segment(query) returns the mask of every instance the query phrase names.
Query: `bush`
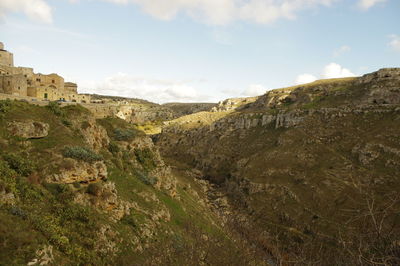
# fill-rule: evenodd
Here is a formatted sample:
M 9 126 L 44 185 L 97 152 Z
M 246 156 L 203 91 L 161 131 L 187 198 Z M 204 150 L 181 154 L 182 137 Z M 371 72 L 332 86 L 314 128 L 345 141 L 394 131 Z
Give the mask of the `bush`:
M 144 169 L 149 171 L 155 168 L 156 166 L 156 164 L 153 152 L 148 148 L 143 148 L 145 149 L 135 149 L 134 152 L 136 158 L 138 162 L 142 165 Z
M 32 161 L 27 158 L 25 158 L 18 154 L 12 153 L 10 153 L 3 156 L 3 159 L 8 163 L 9 167 L 20 175 L 23 176 L 28 176 L 34 172 L 35 168 L 34 163 L 33 165 Z
M 3 114 L 9 111 L 11 107 L 12 103 L 11 100 L 1 100 L 0 103 L 0 114 Z
M 64 184 L 50 183 L 44 183 L 43 185 L 48 191 L 52 193 L 52 194 L 57 196 L 61 194 L 69 191 L 68 185 Z
M 144 184 L 149 185 L 155 185 L 157 182 L 158 181 L 156 177 L 152 176 L 150 176 L 147 174 L 140 171 L 136 171 L 136 173 L 135 173 L 139 180 L 143 182 Z
M 109 151 L 114 154 L 118 153 L 120 150 L 118 144 L 114 142 L 110 142 L 108 148 Z
M 66 119 L 62 119 L 61 121 L 63 125 L 65 125 L 67 127 L 71 127 L 72 126 L 72 122 L 70 120 Z
M 87 188 L 87 193 L 94 196 L 99 196 L 101 193 L 102 189 L 102 185 L 99 183 L 91 183 Z
M 126 129 L 116 128 L 114 131 L 114 138 L 118 141 L 127 141 L 132 140 L 135 136 L 136 135 L 134 130 L 130 129 Z
M 132 213 L 129 215 L 125 215 L 121 220 L 121 222 L 126 224 L 132 227 L 136 228 L 138 226 L 134 217 Z
M 61 108 L 59 103 L 55 101 L 51 101 L 47 106 L 48 110 L 49 108 L 51 112 L 58 116 L 62 116 L 64 115 L 64 111 Z
M 11 192 L 14 193 L 16 192 L 16 184 L 15 180 L 17 173 L 9 167 L 8 163 L 0 160 L 0 192 L 3 191 L 7 193 Z
M 85 130 L 91 126 L 89 122 L 88 121 L 84 121 L 81 123 L 81 127 L 84 131 Z
M 79 160 L 87 162 L 93 162 L 103 160 L 103 157 L 90 149 L 85 147 L 77 146 L 71 146 L 73 147 L 68 147 L 64 148 L 63 152 L 63 156 L 67 158 L 70 158 Z

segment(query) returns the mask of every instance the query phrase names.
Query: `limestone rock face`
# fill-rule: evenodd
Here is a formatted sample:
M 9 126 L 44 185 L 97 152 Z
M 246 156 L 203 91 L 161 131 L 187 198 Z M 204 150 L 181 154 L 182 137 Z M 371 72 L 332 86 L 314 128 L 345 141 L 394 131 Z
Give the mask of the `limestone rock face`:
M 368 91 L 368 93 L 363 97 L 363 101 L 367 103 L 382 104 L 396 104 L 400 103 L 400 68 L 385 68 L 373 73 L 367 74 L 358 79 L 358 84 L 365 86 Z
M 67 158 L 62 162 L 62 168 L 60 173 L 54 174 L 46 181 L 53 183 L 60 183 L 69 184 L 77 182 L 87 183 L 96 182 L 107 178 L 107 168 L 104 162 L 102 161 L 91 163 L 79 161 L 73 159 Z
M 99 125 L 98 125 L 94 119 L 88 119 L 90 120 L 83 121 L 81 125 L 81 132 L 85 139 L 88 144 L 95 150 L 100 150 L 100 149 L 108 146 L 109 144 L 109 138 L 105 129 Z
M 107 183 L 102 184 L 100 189 L 96 193 L 96 195 L 91 195 L 87 193 L 77 193 L 74 199 L 75 202 L 87 206 L 91 205 L 105 212 L 109 213 L 110 217 L 113 221 L 119 221 L 123 217 L 130 214 L 130 209 L 134 208 L 138 208 L 136 203 L 124 201 L 120 199 L 114 183 L 110 182 L 105 182 Z
M 254 103 L 252 102 L 256 101 L 257 97 L 250 97 L 246 98 L 235 98 L 227 99 L 223 101 L 221 101 L 215 106 L 211 109 L 211 112 L 217 112 L 234 110 L 239 108 L 247 104 Z
M 49 124 L 41 122 L 33 121 L 27 121 L 21 122 L 17 121 L 13 121 L 13 122 L 8 123 L 8 130 L 12 135 L 24 138 L 31 139 L 43 138 L 47 136 L 50 127 Z

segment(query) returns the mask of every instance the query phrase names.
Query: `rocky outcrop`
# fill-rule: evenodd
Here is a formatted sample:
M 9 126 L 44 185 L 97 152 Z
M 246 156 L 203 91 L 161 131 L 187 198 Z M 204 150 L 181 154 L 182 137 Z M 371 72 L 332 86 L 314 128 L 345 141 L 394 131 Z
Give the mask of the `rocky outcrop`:
M 214 107 L 211 110 L 211 112 L 222 112 L 235 110 L 248 104 L 252 103 L 257 100 L 257 97 L 249 97 L 247 98 L 233 98 L 227 99 L 223 101 L 218 102 L 218 104 Z
M 12 135 L 28 139 L 32 139 L 43 138 L 47 136 L 48 135 L 50 126 L 46 123 L 35 121 L 15 121 L 8 123 L 8 130 Z
M 99 161 L 94 163 L 90 163 L 82 161 L 78 161 L 73 159 L 65 158 L 59 163 L 60 169 L 59 173 L 54 174 L 47 179 L 48 182 L 53 183 L 71 184 L 76 182 L 83 183 L 88 183 L 97 182 L 101 180 L 105 180 L 107 177 L 107 167 L 103 161 Z
M 29 266 L 38 265 L 47 265 L 52 264 L 52 263 L 54 260 L 53 250 L 53 246 L 49 245 L 50 246 L 45 246 L 41 249 L 39 249 L 35 252 L 36 258 L 26 264 Z
M 93 149 L 97 151 L 103 148 L 109 147 L 108 146 L 110 141 L 106 131 L 102 126 L 98 125 L 94 119 L 87 119 L 89 120 L 82 121 L 80 126 L 80 130 L 86 141 Z
M 385 68 L 373 73 L 367 74 L 358 79 L 357 84 L 364 86 L 368 90 L 367 94 L 363 96 L 363 101 L 367 103 L 382 104 L 396 104 L 400 103 L 400 68 Z
M 121 200 L 118 196 L 118 194 L 114 183 L 110 182 L 104 183 L 97 183 L 92 185 L 96 188 L 91 189 L 86 193 L 76 193 L 74 200 L 75 202 L 84 205 L 90 205 L 95 207 L 110 214 L 110 218 L 114 221 L 118 221 L 126 215 L 129 215 L 132 208 L 137 209 L 138 207 L 136 203 L 129 202 Z

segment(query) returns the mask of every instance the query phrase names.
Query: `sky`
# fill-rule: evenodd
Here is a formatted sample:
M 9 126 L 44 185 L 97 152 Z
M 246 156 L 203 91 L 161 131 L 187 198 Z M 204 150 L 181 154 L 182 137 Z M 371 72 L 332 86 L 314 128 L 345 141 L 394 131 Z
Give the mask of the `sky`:
M 0 0 L 0 41 L 4 43 L 6 49 L 14 53 L 15 65 L 33 67 L 39 73 L 58 73 L 67 80 L 78 83 L 79 92 L 140 98 L 159 103 L 172 102 L 215 102 L 232 97 L 243 97 L 260 95 L 271 89 L 311 82 L 316 79 L 358 76 L 386 67 L 400 67 L 400 0 L 395 0 Z

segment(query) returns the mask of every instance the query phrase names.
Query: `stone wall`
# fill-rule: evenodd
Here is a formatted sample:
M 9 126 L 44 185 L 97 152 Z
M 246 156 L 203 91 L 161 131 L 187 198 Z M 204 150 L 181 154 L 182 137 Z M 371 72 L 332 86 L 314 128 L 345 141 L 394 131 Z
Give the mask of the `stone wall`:
M 26 96 L 27 94 L 27 81 L 23 74 L 18 74 L 14 75 L 0 76 L 0 92 L 3 93 L 14 95 L 22 96 Z
M 7 66 L 12 67 L 14 66 L 13 61 L 13 54 L 5 50 L 1 49 L 0 50 L 0 65 L 4 65 Z
M 70 82 L 65 82 L 64 85 L 64 89 L 69 92 L 72 93 L 78 94 L 77 93 L 77 84 Z

